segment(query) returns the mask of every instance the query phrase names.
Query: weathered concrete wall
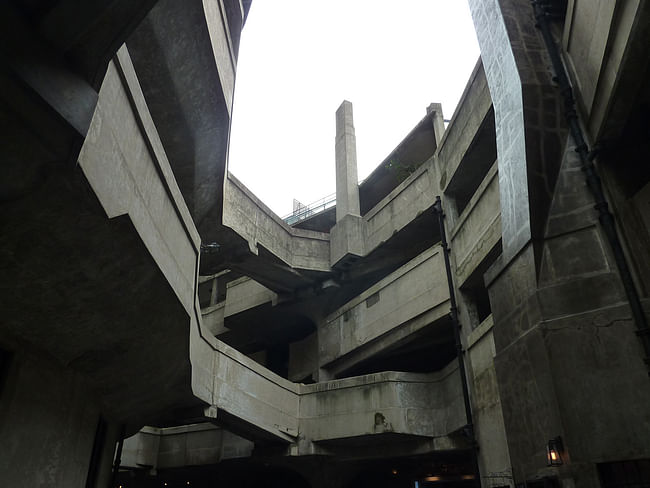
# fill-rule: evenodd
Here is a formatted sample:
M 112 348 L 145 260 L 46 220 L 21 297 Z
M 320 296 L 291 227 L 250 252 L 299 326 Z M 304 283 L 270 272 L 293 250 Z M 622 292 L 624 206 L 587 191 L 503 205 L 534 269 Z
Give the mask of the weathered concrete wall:
M 211 406 L 206 412 L 207 416 L 220 419 L 220 410 L 244 424 L 244 429 L 261 431 L 261 435 L 277 440 L 288 442 L 298 433 L 298 386 L 264 368 L 253 360 L 211 336 L 204 330 L 199 322 L 193 320 L 190 346 L 192 361 L 192 387 L 196 396 Z
M 234 93 L 237 51 L 229 40 L 229 35 L 235 34 L 228 30 L 229 23 L 221 2 L 207 1 L 202 1 L 203 7 L 205 13 L 205 17 L 215 61 L 228 112 L 232 115 L 232 105 Z M 242 29 L 240 24 L 237 28 Z
M 201 309 L 202 323 L 205 328 L 211 335 L 216 336 L 229 330 L 225 326 L 224 320 L 225 302 L 221 302 Z
M 462 404 L 462 393 L 456 363 L 436 373 L 424 374 L 388 372 L 301 386 L 300 432 L 313 441 L 331 440 L 386 433 L 439 437 L 445 436 L 464 425 L 464 412 Z
M 299 381 L 313 374 L 318 368 L 318 333 L 314 332 L 302 340 L 290 344 L 289 365 L 288 378 L 293 381 Z
M 3 483 L 7 486 L 84 486 L 100 416 L 108 422 L 97 472 L 98 486 L 108 486 L 118 423 L 128 423 L 130 428 L 188 401 L 194 402 L 189 387 L 187 339 L 188 311 L 193 311 L 196 261 L 199 240 L 173 176 L 141 92 L 126 49 L 122 48 L 108 67 L 88 133 L 78 157 L 78 166 L 60 178 L 62 185 L 53 200 L 58 204 L 72 199 L 78 207 L 55 206 L 49 212 L 71 225 L 61 228 L 65 243 L 54 235 L 42 260 L 57 261 L 64 250 L 82 246 L 82 253 L 65 256 L 68 261 L 53 267 L 50 275 L 40 269 L 49 288 L 58 296 L 77 293 L 73 301 L 48 301 L 40 295 L 31 312 L 47 314 L 49 321 L 35 324 L 29 310 L 16 322 L 26 335 L 14 344 L 10 327 L 2 327 L 2 344 L 14 351 L 8 382 L 3 390 L 0 426 L 5 441 L 0 463 Z M 28 222 L 40 233 L 49 234 L 38 218 Z M 151 300 L 167 301 L 155 305 L 159 316 L 149 315 Z
M 374 415 L 378 408 L 394 425 L 393 430 L 398 433 L 430 436 L 447 435 L 458 427 L 451 427 L 463 418 L 462 401 L 458 378 L 451 374 L 455 368 L 449 367 L 442 372 L 423 375 L 404 373 L 389 373 L 365 376 L 313 385 L 299 385 L 279 377 L 237 351 L 214 339 L 202 340 L 196 337 L 192 344 L 194 391 L 212 405 L 205 413 L 220 420 L 220 410 L 275 439 L 289 443 L 297 441 L 298 435 L 307 440 L 333 439 L 338 436 L 349 437 L 371 433 L 352 429 L 349 421 L 361 407 L 369 409 L 364 416 Z M 339 430 L 334 430 L 331 423 L 343 413 L 351 417 L 339 424 Z M 379 395 L 374 403 L 366 403 L 365 398 Z M 441 388 L 432 390 L 431 383 L 441 382 Z M 342 431 L 345 425 L 347 433 Z
M 203 325 L 212 335 L 216 336 L 229 330 L 225 325 L 226 318 L 266 303 L 271 303 L 275 304 L 278 298 L 277 294 L 250 278 L 244 276 L 229 282 L 225 284 L 226 291 L 224 301 L 216 302 L 219 295 L 215 286 L 217 278 L 210 277 L 211 294 L 210 303 L 201 309 L 201 313 Z M 201 284 L 207 277 L 200 277 Z
M 565 157 L 547 227 L 538 282 L 534 278 L 535 263 L 530 249 L 523 253 L 498 276 L 487 278 L 495 323 L 496 369 L 509 447 L 516 476 L 521 479 L 545 472 L 545 439 L 562 435 L 571 464 L 560 473 L 562 477 L 571 478 L 576 486 L 594 486 L 598 477 L 593 460 L 614 460 L 649 456 L 647 438 L 650 433 L 650 422 L 647 411 L 637 407 L 650 402 L 650 390 L 639 344 L 635 335 L 625 297 L 606 242 L 598 225 L 592 198 L 586 185 L 573 144 L 569 142 L 565 150 Z
M 650 446 L 646 441 L 650 433 L 650 413 L 636 406 L 650 403 L 650 389 L 641 351 L 611 252 L 592 206 L 592 197 L 587 187 L 573 143 L 569 140 L 565 152 L 565 160 L 548 225 L 540 276 L 539 302 L 544 319 L 543 329 L 565 434 L 572 462 L 578 463 L 596 459 L 624 459 L 636 457 L 650 457 Z M 603 429 L 607 425 L 616 425 L 617 429 Z
M 585 113 L 590 113 L 595 96 L 605 52 L 610 34 L 610 30 L 617 2 L 598 0 L 590 2 L 585 2 L 572 0 L 568 9 L 568 15 L 563 40 L 563 44 L 568 54 L 568 62 L 572 67 L 576 82 L 576 92 L 581 102 Z M 631 5 L 639 2 L 623 2 Z
M 449 312 L 443 305 L 449 300 L 447 284 L 444 278 L 444 265 L 439 245 L 435 246 L 418 256 L 335 311 L 318 327 L 319 343 L 319 363 L 323 366 L 368 344 L 395 328 L 434 308 L 438 313 L 429 318 L 431 322 Z
M 476 136 L 477 131 L 490 110 L 492 103 L 482 60 L 479 59 L 470 77 L 449 125 L 443 135 L 442 140 L 436 153 L 437 158 L 436 165 L 439 181 L 439 188 L 444 191 L 453 180 L 461 162 L 469 150 Z
M 567 67 L 574 86 L 574 93 L 590 136 L 595 141 L 604 138 L 616 138 L 616 132 L 622 130 L 627 118 L 626 110 L 621 110 L 621 106 L 629 106 L 637 103 L 636 94 L 644 82 L 643 72 L 647 63 L 647 19 L 647 7 L 643 1 L 612 2 L 600 1 L 588 3 L 571 0 L 568 6 L 562 42 Z
M 63 486 L 80 487 L 86 482 L 93 444 L 100 415 L 101 407 L 87 382 L 78 374 L 45 357 L 22 352 L 12 358 L 7 378 L 1 393 L 0 414 L 0 431 L 3 441 L 0 447 L 0 472 L 3 485 L 12 488 L 29 486 L 51 488 Z M 112 451 L 113 437 L 108 437 L 103 448 Z
M 455 267 L 455 279 L 457 286 L 461 286 L 470 275 L 485 258 L 487 254 L 497 243 L 501 237 L 498 171 L 496 161 L 458 219 L 450 234 L 451 245 L 454 251 Z
M 536 29 L 532 5 L 524 0 L 470 0 L 470 6 L 481 50 L 481 55 L 494 108 L 499 169 L 503 259 L 507 261 L 532 240 L 542 238 L 561 159 L 563 145 L 567 131 L 564 119 L 558 116 L 562 109 L 561 95 L 554 87 L 548 56 L 540 32 Z M 539 263 L 538 248 L 533 249 Z
M 512 256 L 531 238 L 529 199 L 527 179 L 522 86 L 506 28 L 497 0 L 481 1 L 470 1 L 470 6 L 481 49 L 481 55 L 489 86 L 497 123 L 497 143 L 499 159 L 499 177 L 500 181 L 503 247 L 506 259 Z
M 109 217 L 128 213 L 145 244 L 190 317 L 190 358 L 192 365 L 192 387 L 195 395 L 212 407 L 205 414 L 219 418 L 222 412 L 253 430 L 289 443 L 298 433 L 300 390 L 298 386 L 270 372 L 242 354 L 211 337 L 202 325 L 195 291 L 198 284 L 198 237 L 165 158 L 142 98 L 138 96 L 137 80 L 129 62 L 127 51 L 121 51 L 115 66 L 110 67 L 88 140 L 80 157 L 80 164 Z M 263 216 L 265 208 L 233 183 L 230 187 L 239 197 L 236 207 L 247 217 L 246 224 L 260 242 L 284 255 L 293 265 L 327 270 L 327 238 L 321 234 L 290 229 L 270 215 Z M 248 307 L 241 304 L 251 297 L 244 292 L 225 313 L 235 313 Z M 132 137 L 143 130 L 153 147 L 155 162 L 143 138 Z M 138 111 L 134 112 L 129 102 L 124 82 L 128 87 Z M 395 318 L 404 321 L 420 312 L 413 310 Z M 113 158 L 108 170 L 100 156 Z M 119 127 L 107 122 L 121 120 Z M 266 298 L 263 287 L 258 286 L 260 293 Z M 251 280 L 242 280 L 252 286 L 256 286 Z M 167 181 L 159 180 L 159 171 Z M 147 204 L 156 201 L 156 207 Z
M 466 337 L 469 369 L 469 379 L 472 386 L 472 407 L 476 438 L 480 447 L 479 454 L 480 470 L 484 486 L 513 486 L 512 471 L 503 417 L 501 400 L 499 392 L 494 363 L 495 348 L 492 330 L 494 323 L 491 315 Z
M 365 232 L 365 253 L 368 254 L 379 246 L 397 232 L 401 230 L 422 212 L 430 208 L 435 201 L 435 196 L 440 193 L 437 183 L 434 179 L 431 169 L 433 158 L 426 162 L 392 191 L 364 216 Z
M 266 303 L 275 301 L 278 295 L 262 285 L 251 279 L 246 277 L 241 278 L 227 283 L 227 287 L 224 316 L 227 317 L 260 305 Z
M 295 456 L 323 453 L 322 448 L 312 443 L 386 435 L 404 435 L 407 440 L 419 435 L 425 440 L 444 438 L 459 429 L 464 423 L 463 401 L 457 367 L 455 363 L 436 373 L 424 374 L 387 372 L 309 385 L 300 385 L 296 394 L 300 405 L 292 411 L 299 423 L 287 454 Z M 123 462 L 125 466 L 154 469 L 215 464 L 225 459 L 251 456 L 253 443 L 224 430 L 208 424 L 196 424 L 186 426 L 158 429 L 148 427 L 126 441 L 124 447 Z M 452 448 L 448 438 L 439 448 Z
M 250 456 L 254 447 L 252 442 L 235 435 L 230 432 L 209 423 L 202 423 L 166 428 L 145 427 L 135 435 L 125 439 L 123 449 L 121 466 L 126 468 L 147 469 L 167 469 L 181 467 L 215 464 L 223 460 Z
M 252 253 L 257 254 L 257 244 L 261 245 L 291 267 L 308 270 L 323 271 L 329 271 L 330 265 L 329 235 L 323 233 L 312 231 L 291 228 L 278 217 L 251 193 L 233 176 L 229 174 L 224 185 L 224 199 L 223 224 L 231 228 L 247 241 Z
M 100 93 L 100 97 L 87 138 L 79 157 L 79 164 L 109 218 L 128 214 L 140 237 L 189 315 L 193 309 L 196 254 L 200 240 L 171 170 L 161 143 L 139 87 L 138 81 L 125 46 L 110 65 Z M 132 96 L 134 106 L 129 102 Z
M 177 184 L 205 242 L 213 242 L 218 228 L 214 224 L 219 218 L 223 197 L 222 190 L 225 174 L 231 110 L 234 86 L 234 65 L 236 53 L 228 41 L 228 22 L 223 2 L 215 1 L 189 0 L 180 4 L 172 0 L 157 0 L 152 10 L 127 41 L 149 108 L 170 162 Z

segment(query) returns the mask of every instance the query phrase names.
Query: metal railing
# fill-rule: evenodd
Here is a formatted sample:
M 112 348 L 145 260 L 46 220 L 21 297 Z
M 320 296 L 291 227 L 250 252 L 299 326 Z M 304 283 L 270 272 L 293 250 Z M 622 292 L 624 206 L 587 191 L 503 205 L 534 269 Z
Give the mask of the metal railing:
M 336 201 L 336 193 L 333 193 L 310 204 L 299 208 L 283 218 L 283 219 L 288 225 L 292 225 L 311 216 L 321 212 L 335 205 Z

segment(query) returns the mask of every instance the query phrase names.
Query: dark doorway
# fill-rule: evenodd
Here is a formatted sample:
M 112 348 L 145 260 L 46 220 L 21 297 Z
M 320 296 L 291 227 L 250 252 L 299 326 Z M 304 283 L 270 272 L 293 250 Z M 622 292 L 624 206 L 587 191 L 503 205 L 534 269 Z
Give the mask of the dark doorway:
M 602 488 L 650 488 L 650 459 L 636 460 L 607 463 L 602 463 L 598 465 L 598 469 L 602 484 Z

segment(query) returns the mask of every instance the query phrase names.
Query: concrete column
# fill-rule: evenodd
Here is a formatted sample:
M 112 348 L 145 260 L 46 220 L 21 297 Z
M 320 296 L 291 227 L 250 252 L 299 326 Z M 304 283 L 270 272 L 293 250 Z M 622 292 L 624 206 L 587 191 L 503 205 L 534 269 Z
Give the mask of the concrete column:
M 353 122 L 352 104 L 348 101 L 343 101 L 336 113 L 336 131 L 335 148 L 336 170 L 336 225 L 330 230 L 330 261 L 332 266 L 347 267 L 353 261 L 364 254 L 364 229 L 363 220 L 360 215 L 360 209 L 356 154 L 356 140 Z
M 445 131 L 443 111 L 442 110 L 442 105 L 439 103 L 430 103 L 426 110 L 427 110 L 427 114 L 432 114 L 432 123 L 434 131 L 434 135 L 436 143 L 436 147 L 439 146 Z
M 360 209 L 358 183 L 355 129 L 353 123 L 353 111 L 352 104 L 348 101 L 343 101 L 336 113 L 336 129 L 335 148 L 336 170 L 336 219 L 337 223 L 341 221 L 345 215 L 351 215 L 360 216 Z

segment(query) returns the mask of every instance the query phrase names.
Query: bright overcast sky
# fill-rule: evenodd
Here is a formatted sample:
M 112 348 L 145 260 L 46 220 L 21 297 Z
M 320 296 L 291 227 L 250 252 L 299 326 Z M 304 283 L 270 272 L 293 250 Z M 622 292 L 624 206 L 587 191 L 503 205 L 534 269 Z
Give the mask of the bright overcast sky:
M 426 108 L 430 102 L 441 102 L 445 119 L 451 117 L 479 55 L 479 50 L 466 0 L 254 0 L 241 37 L 231 135 L 229 170 L 281 217 L 291 212 L 293 197 L 306 205 L 335 192 L 335 163 L 334 159 L 335 111 L 344 99 L 352 101 L 357 142 L 358 174 L 361 181 L 380 164 L 426 113 Z

